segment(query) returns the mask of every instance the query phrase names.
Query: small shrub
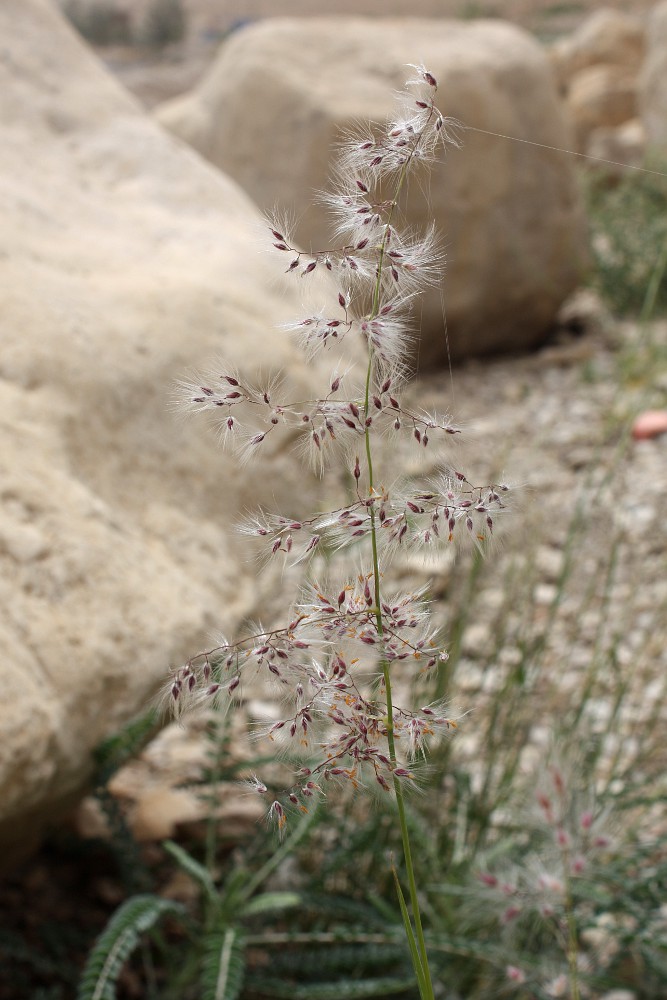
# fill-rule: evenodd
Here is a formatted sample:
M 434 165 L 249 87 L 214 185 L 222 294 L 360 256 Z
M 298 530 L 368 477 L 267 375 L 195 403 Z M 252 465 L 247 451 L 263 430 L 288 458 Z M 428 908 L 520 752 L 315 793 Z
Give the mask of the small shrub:
M 594 283 L 613 311 L 620 315 L 639 314 L 644 308 L 648 289 L 656 286 L 652 304 L 654 313 L 667 314 L 667 177 L 661 174 L 665 164 L 648 164 L 655 172 L 631 172 L 619 183 L 612 186 L 605 174 L 595 174 L 587 186 L 592 246 L 595 268 Z

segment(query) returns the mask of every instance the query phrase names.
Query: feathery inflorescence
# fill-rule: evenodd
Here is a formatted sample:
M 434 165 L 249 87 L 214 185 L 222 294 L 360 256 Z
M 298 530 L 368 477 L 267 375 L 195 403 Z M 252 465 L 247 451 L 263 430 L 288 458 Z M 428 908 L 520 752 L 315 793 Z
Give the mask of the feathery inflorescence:
M 202 703 L 228 703 L 240 694 L 245 671 L 263 674 L 277 687 L 289 709 L 266 732 L 270 739 L 301 754 L 303 761 L 291 786 L 276 796 L 254 775 L 248 787 L 269 799 L 268 816 L 283 830 L 291 810 L 305 810 L 334 783 L 357 788 L 368 784 L 402 796 L 402 788 L 415 782 L 415 762 L 426 754 L 430 743 L 453 733 L 457 721 L 443 703 L 408 709 L 394 704 L 390 675 L 409 663 L 428 673 L 448 658 L 432 626 L 424 593 L 385 594 L 385 579 L 392 554 L 402 548 L 432 549 L 466 536 L 482 547 L 492 534 L 496 517 L 506 509 L 508 488 L 505 484 L 473 485 L 463 473 L 452 468 L 423 484 L 397 478 L 389 485 L 376 478 L 373 447 L 379 435 L 407 435 L 422 450 L 459 432 L 451 420 L 403 403 L 403 391 L 414 347 L 413 304 L 422 289 L 440 281 L 442 262 L 434 227 L 420 234 L 401 226 L 400 204 L 410 172 L 433 161 L 444 144 L 457 142 L 455 125 L 436 108 L 437 83 L 431 73 L 419 65 L 399 97 L 397 114 L 383 127 L 367 128 L 344 140 L 335 172 L 335 189 L 322 198 L 333 216 L 332 246 L 302 250 L 282 220 L 267 224 L 273 249 L 295 281 L 306 281 L 317 271 L 327 271 L 334 289 L 332 302 L 288 325 L 309 360 L 327 351 L 335 361 L 321 398 L 290 401 L 281 382 L 255 383 L 231 367 L 179 385 L 180 400 L 194 411 L 213 411 L 221 422 L 224 442 L 244 460 L 260 455 L 267 440 L 285 431 L 298 436 L 320 473 L 337 457 L 349 470 L 353 486 L 348 504 L 304 518 L 258 510 L 241 528 L 258 542 L 267 556 L 304 564 L 320 553 L 354 548 L 356 573 L 337 582 L 311 578 L 295 599 L 287 625 L 255 632 L 195 656 L 171 675 L 167 696 L 176 715 Z M 354 339 L 362 345 L 368 361 L 364 380 L 358 382 L 340 365 L 340 344 Z

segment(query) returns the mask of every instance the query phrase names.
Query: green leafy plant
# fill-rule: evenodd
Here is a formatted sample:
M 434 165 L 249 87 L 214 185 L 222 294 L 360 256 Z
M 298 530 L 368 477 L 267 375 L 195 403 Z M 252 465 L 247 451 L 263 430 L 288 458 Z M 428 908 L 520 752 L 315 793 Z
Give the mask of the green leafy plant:
M 91 951 L 81 981 L 78 993 L 78 1000 L 115 1000 L 118 976 L 123 966 L 138 944 L 142 935 L 152 928 L 157 922 L 168 914 L 180 915 L 182 909 L 176 903 L 150 895 L 139 895 L 126 900 L 115 914 Z
M 625 315 L 664 315 L 667 310 L 667 179 L 664 162 L 657 160 L 647 163 L 647 170 L 642 172 L 629 171 L 620 181 L 611 181 L 605 172 L 592 173 L 588 179 L 587 190 L 591 232 L 591 242 L 595 263 L 594 283 L 614 313 Z

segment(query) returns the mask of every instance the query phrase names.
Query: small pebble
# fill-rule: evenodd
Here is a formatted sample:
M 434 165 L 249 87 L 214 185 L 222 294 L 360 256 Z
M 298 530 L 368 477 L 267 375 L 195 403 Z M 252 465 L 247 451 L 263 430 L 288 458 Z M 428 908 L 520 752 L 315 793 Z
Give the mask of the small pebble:
M 635 440 L 644 440 L 653 438 L 661 435 L 667 432 L 667 410 L 647 410 L 637 416 L 634 421 L 632 427 L 632 435 Z

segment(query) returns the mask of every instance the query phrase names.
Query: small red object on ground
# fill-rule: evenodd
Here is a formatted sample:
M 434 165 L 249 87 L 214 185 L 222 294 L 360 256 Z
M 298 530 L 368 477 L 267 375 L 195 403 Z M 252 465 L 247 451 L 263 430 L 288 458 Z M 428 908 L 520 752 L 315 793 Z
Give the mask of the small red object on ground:
M 639 440 L 651 439 L 667 432 L 667 410 L 648 410 L 638 415 L 633 422 L 632 431 L 632 435 L 634 439 Z

